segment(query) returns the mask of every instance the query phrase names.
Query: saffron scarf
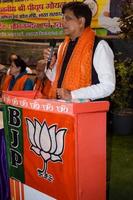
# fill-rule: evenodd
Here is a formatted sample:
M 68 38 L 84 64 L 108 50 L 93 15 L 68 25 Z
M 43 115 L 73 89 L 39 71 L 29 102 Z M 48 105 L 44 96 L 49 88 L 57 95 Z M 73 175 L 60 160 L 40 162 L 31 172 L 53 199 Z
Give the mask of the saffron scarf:
M 15 84 L 12 89 L 12 90 L 16 91 L 23 90 L 25 83 L 28 78 L 28 75 L 24 75 L 18 79 L 17 80 Z M 12 75 L 7 75 L 5 79 L 3 84 L 2 89 L 4 91 L 8 90 L 10 83 L 10 82 L 12 79 Z
M 92 61 L 92 57 L 93 47 L 94 43 L 95 35 L 92 29 L 88 27 L 88 28 L 85 29 L 79 38 L 77 43 L 75 47 L 68 63 L 67 68 L 65 72 L 64 77 L 62 84 L 62 88 L 72 91 L 77 89 L 91 85 L 91 81 Z M 66 52 L 70 39 L 69 37 L 66 37 L 64 41 L 60 46 L 58 52 L 57 67 L 55 80 L 49 92 L 48 97 L 49 98 L 56 98 L 56 91 L 59 78 L 62 67 L 63 60 L 65 56 Z

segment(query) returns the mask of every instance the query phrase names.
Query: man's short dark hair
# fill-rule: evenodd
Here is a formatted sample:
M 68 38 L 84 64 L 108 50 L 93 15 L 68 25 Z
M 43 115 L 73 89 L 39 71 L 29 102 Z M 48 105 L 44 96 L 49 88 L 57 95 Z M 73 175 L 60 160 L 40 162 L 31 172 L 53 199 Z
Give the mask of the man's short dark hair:
M 86 27 L 90 26 L 92 18 L 92 13 L 88 5 L 82 2 L 70 2 L 65 4 L 64 4 L 62 8 L 62 13 L 64 14 L 66 10 L 70 10 L 73 11 L 74 15 L 78 18 L 83 17 L 85 18 L 85 27 Z

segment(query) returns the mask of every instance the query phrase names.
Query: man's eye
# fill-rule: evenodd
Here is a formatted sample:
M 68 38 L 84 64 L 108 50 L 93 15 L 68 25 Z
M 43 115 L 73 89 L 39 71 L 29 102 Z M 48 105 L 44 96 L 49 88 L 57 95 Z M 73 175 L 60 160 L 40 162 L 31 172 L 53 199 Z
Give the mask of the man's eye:
M 67 18 L 66 16 L 66 20 L 69 20 L 67 21 L 72 20 L 72 18 L 68 16 Z
M 63 17 L 63 20 L 69 21 L 72 20 L 72 17 L 68 16 L 64 16 L 66 17 Z

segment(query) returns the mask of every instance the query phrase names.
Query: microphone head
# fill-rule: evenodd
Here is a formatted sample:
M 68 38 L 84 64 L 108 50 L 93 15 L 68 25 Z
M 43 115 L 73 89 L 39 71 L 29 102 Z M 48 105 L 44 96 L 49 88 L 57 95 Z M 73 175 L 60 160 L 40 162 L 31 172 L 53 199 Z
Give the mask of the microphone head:
M 49 68 L 52 58 L 55 46 L 56 46 L 56 40 L 54 39 L 53 38 L 50 42 L 50 49 L 51 47 L 50 53 L 48 59 L 47 66 L 47 70 Z
M 52 39 L 50 42 L 50 47 L 55 47 L 56 45 L 56 39 Z

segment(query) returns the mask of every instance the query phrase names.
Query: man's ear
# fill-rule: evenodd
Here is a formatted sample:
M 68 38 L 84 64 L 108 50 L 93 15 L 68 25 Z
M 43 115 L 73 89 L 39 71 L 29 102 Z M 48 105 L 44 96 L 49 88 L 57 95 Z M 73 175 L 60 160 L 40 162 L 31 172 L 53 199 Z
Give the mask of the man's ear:
M 80 17 L 79 19 L 81 27 L 84 28 L 85 28 L 85 18 L 84 17 Z

